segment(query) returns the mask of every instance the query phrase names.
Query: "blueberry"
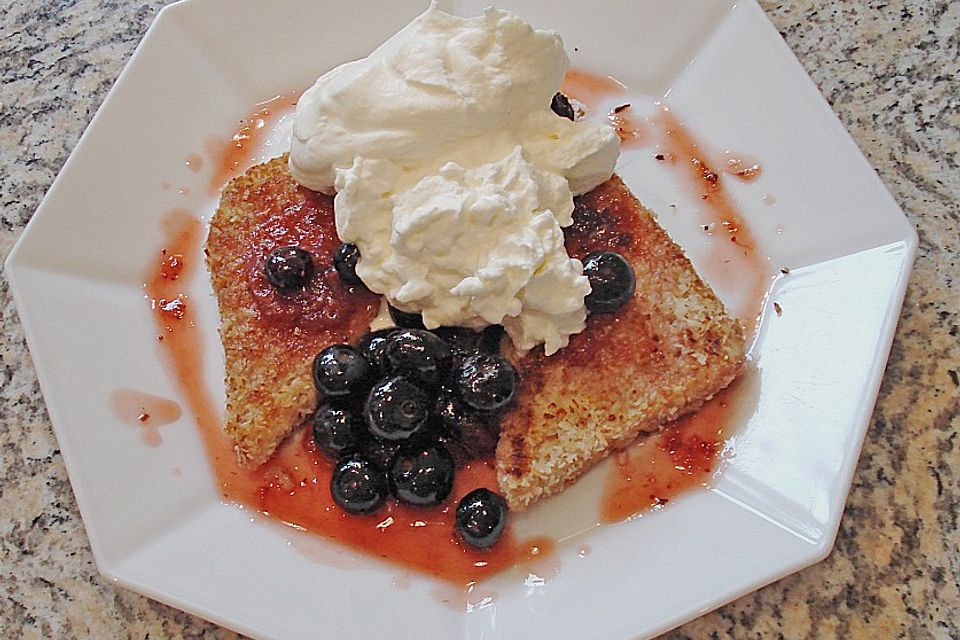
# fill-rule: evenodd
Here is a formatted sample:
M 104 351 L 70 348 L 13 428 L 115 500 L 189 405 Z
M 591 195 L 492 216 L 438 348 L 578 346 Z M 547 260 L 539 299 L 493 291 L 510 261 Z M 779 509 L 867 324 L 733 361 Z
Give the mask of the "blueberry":
M 454 366 L 459 365 L 465 358 L 485 350 L 487 346 L 485 340 L 486 333 L 462 327 L 441 327 L 432 331 L 443 340 L 449 346 Z
M 485 488 L 479 488 L 465 495 L 458 504 L 456 511 L 456 529 L 464 541 L 474 547 L 485 549 L 496 543 L 503 531 L 507 518 L 507 506 L 505 500 L 499 495 Z
M 454 458 L 443 445 L 418 442 L 402 446 L 392 461 L 388 474 L 388 486 L 391 492 L 399 501 L 418 506 L 428 506 L 438 504 L 448 497 L 453 487 L 455 467 Z
M 314 272 L 314 265 L 312 256 L 308 251 L 296 246 L 285 246 L 274 249 L 267 257 L 264 264 L 264 273 L 269 282 L 278 289 L 285 291 L 291 291 L 304 288 Z
M 422 389 L 408 379 L 398 376 L 383 380 L 375 385 L 370 391 L 365 408 L 365 417 L 368 429 L 375 437 L 390 441 L 405 440 L 425 430 L 429 413 L 429 404 L 427 396 Z
M 557 115 L 568 119 L 572 121 L 575 120 L 575 111 L 567 96 L 562 93 L 558 92 L 552 98 L 550 107 Z
M 379 507 L 387 495 L 387 480 L 383 469 L 361 454 L 355 453 L 337 460 L 331 479 L 331 493 L 334 500 L 345 511 L 356 514 L 370 513 Z
M 315 357 L 313 365 L 313 380 L 316 387 L 324 396 L 329 398 L 345 396 L 365 387 L 370 373 L 370 368 L 369 364 L 359 351 L 348 345 L 333 345 L 324 349 Z
M 509 405 L 515 397 L 518 385 L 518 376 L 513 366 L 502 355 L 478 354 L 465 359 L 457 369 L 454 375 L 457 390 L 462 400 L 470 407 L 479 411 L 491 412 L 500 410 Z
M 583 271 L 589 280 L 592 291 L 585 297 L 585 305 L 589 311 L 599 313 L 607 313 L 617 311 L 632 298 L 635 290 L 636 280 L 633 268 L 627 260 L 619 253 L 606 251 L 599 251 L 587 255 L 583 261 L 584 267 Z
M 368 438 L 363 449 L 364 454 L 367 458 L 381 467 L 381 468 L 388 469 L 395 455 L 403 443 L 398 441 L 387 441 L 374 438 Z
M 482 337 L 480 345 L 480 351 L 485 353 L 496 354 L 500 353 L 501 344 L 505 331 L 502 325 L 491 325 L 485 328 L 482 333 Z
M 451 327 L 449 326 L 436 328 L 433 332 L 445 342 L 453 352 L 469 353 L 478 351 L 483 337 L 482 333 L 468 328 L 460 327 Z
M 363 282 L 356 273 L 356 267 L 360 257 L 360 253 L 357 245 L 344 243 L 340 245 L 334 254 L 333 259 L 333 264 L 335 269 L 343 282 L 350 285 L 363 286 Z
M 403 329 L 392 333 L 381 349 L 381 363 L 384 371 L 390 374 L 404 375 L 417 382 L 429 387 L 437 385 L 450 371 L 452 359 L 450 348 L 440 337 L 428 331 L 420 329 Z
M 499 421 L 495 414 L 479 412 L 469 407 L 449 388 L 441 388 L 434 410 L 438 425 L 438 429 L 441 440 L 447 442 L 460 458 L 467 460 L 489 456 L 495 452 L 499 434 Z
M 317 448 L 331 458 L 336 459 L 359 450 L 367 438 L 367 432 L 364 424 L 350 408 L 325 404 L 318 408 L 314 416 L 312 428 L 315 443 Z
M 397 330 L 392 328 L 387 328 L 367 333 L 361 337 L 357 344 L 357 348 L 362 355 L 366 358 L 373 371 L 378 372 L 382 369 L 381 356 L 386 340 Z
M 388 305 L 389 313 L 393 321 L 398 327 L 405 328 L 425 329 L 421 314 L 417 313 L 407 312 L 398 309 L 392 305 Z

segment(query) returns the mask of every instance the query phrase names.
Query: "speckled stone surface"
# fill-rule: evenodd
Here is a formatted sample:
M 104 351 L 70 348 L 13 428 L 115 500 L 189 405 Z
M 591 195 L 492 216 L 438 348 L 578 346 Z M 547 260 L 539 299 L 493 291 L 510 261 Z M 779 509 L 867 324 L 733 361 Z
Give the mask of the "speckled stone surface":
M 960 284 L 957 280 L 960 239 L 960 3 L 949 0 L 762 1 L 762 5 L 919 231 L 920 249 L 891 357 L 834 552 L 823 562 L 713 612 L 665 636 L 671 640 L 741 638 L 960 639 L 960 435 Z M 0 377 L 0 575 L 10 576 L 0 581 L 0 638 L 201 638 L 226 640 L 237 636 L 214 625 L 110 585 L 97 574 L 5 280 L 0 280 Z M 0 258 L 5 258 L 163 1 L 25 0 L 4 3 L 0 16 Z

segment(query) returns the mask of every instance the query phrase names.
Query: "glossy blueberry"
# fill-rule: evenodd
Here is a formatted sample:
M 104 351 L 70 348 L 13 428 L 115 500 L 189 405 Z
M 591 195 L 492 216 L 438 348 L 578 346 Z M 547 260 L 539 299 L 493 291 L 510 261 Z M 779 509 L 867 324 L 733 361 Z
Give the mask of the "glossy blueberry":
M 393 441 L 405 440 L 424 431 L 426 427 L 430 404 L 426 395 L 420 387 L 404 377 L 397 376 L 380 381 L 372 388 L 368 396 L 365 409 L 365 418 L 369 432 L 377 438 Z
M 496 354 L 500 352 L 500 347 L 504 331 L 502 325 L 490 325 L 481 331 L 460 327 L 441 327 L 432 331 L 440 337 L 449 345 L 453 359 L 454 368 L 468 357 L 480 353 Z
M 387 338 L 397 330 L 393 328 L 387 328 L 367 333 L 360 338 L 357 345 L 357 349 L 367 360 L 371 367 L 372 371 L 378 372 L 382 371 L 381 356 Z
M 367 458 L 384 469 L 389 469 L 391 462 L 403 443 L 399 441 L 389 441 L 372 438 L 367 438 L 363 451 Z
M 433 333 L 420 329 L 402 329 L 391 334 L 381 349 L 381 365 L 387 374 L 403 375 L 418 383 L 431 387 L 436 385 L 449 374 L 452 358 L 449 346 L 439 337 Z
M 340 245 L 334 254 L 333 259 L 333 264 L 335 269 L 344 283 L 351 285 L 362 286 L 363 282 L 356 273 L 356 267 L 360 257 L 360 253 L 357 245 L 344 243 Z
M 391 305 L 388 305 L 389 313 L 393 321 L 398 327 L 405 328 L 425 329 L 421 314 L 403 311 Z
M 356 514 L 370 513 L 375 510 L 382 504 L 388 493 L 386 475 L 382 468 L 361 454 L 354 453 L 337 461 L 331 479 L 331 493 L 335 502 L 346 511 Z
M 477 353 L 485 352 L 489 349 L 486 340 L 487 333 L 460 327 L 441 327 L 432 331 L 438 336 L 449 346 L 452 357 L 453 366 L 457 366 L 466 358 Z
M 584 274 L 589 280 L 592 291 L 585 297 L 585 305 L 589 311 L 599 313 L 607 313 L 616 311 L 626 304 L 634 294 L 636 283 L 634 271 L 629 262 L 619 253 L 607 251 L 599 251 L 588 255 L 583 259 Z
M 335 460 L 347 454 L 358 451 L 364 444 L 367 439 L 367 431 L 363 422 L 351 409 L 344 406 L 336 406 L 328 403 L 320 406 L 314 415 L 312 429 L 316 448 Z
M 483 339 L 483 333 L 468 328 L 460 327 L 440 327 L 432 331 L 447 344 L 452 352 L 456 354 L 471 354 L 480 350 L 481 343 Z
M 478 354 L 465 359 L 455 371 L 454 376 L 457 391 L 461 399 L 470 407 L 478 411 L 493 412 L 502 409 L 511 403 L 515 396 L 518 386 L 518 376 L 513 366 L 503 356 L 491 354 Z
M 507 506 L 505 500 L 499 495 L 485 488 L 479 488 L 465 495 L 458 504 L 456 511 L 456 530 L 465 542 L 477 548 L 488 548 L 497 542 L 504 529 L 507 518 Z
M 451 388 L 441 387 L 434 409 L 439 435 L 442 441 L 447 442 L 458 458 L 469 460 L 492 455 L 495 451 L 499 435 L 499 421 L 496 414 L 480 412 L 467 406 Z
M 388 474 L 388 486 L 390 491 L 399 501 L 418 506 L 428 506 L 438 504 L 447 498 L 452 490 L 456 465 L 453 457 L 443 445 L 435 443 L 431 444 L 419 442 L 402 446 L 392 461 Z
M 491 325 L 485 328 L 482 333 L 482 338 L 480 346 L 480 351 L 485 353 L 496 354 L 500 353 L 501 344 L 505 331 L 502 325 Z
M 364 388 L 370 375 L 370 365 L 360 352 L 348 345 L 333 345 L 324 349 L 315 357 L 313 365 L 313 380 L 316 387 L 327 398 L 341 397 Z
M 567 96 L 562 93 L 557 92 L 552 99 L 550 107 L 556 114 L 572 121 L 575 120 L 575 111 Z
M 269 282 L 278 289 L 284 291 L 291 291 L 304 288 L 314 272 L 314 265 L 312 256 L 308 251 L 296 246 L 285 246 L 274 249 L 267 257 L 264 264 L 264 273 Z

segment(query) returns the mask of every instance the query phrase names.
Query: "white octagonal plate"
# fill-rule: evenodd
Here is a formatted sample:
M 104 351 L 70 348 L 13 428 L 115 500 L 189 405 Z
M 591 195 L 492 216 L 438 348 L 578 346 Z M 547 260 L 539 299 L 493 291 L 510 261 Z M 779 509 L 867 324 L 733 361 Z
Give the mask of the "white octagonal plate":
M 161 220 L 174 207 L 209 217 L 217 202 L 206 188 L 214 160 L 200 170 L 195 156 L 211 135 L 228 136 L 253 105 L 311 81 L 338 63 L 361 57 L 423 9 L 425 2 L 328 1 L 190 0 L 163 9 L 8 258 L 7 269 L 53 423 L 100 570 L 119 584 L 252 636 L 288 640 L 326 635 L 404 638 L 649 637 L 820 559 L 830 551 L 888 353 L 916 246 L 916 233 L 753 0 L 615 1 L 574 5 L 523 0 L 500 3 L 540 27 L 560 30 L 576 67 L 615 77 L 627 87 L 615 99 L 639 106 L 661 100 L 699 137 L 715 148 L 748 151 L 763 162 L 760 180 L 729 187 L 771 271 L 790 268 L 770 289 L 723 470 L 710 488 L 690 492 L 657 512 L 616 525 L 596 526 L 591 514 L 601 470 L 531 513 L 518 526 L 551 533 L 560 543 L 548 580 L 534 569 L 509 571 L 483 584 L 459 605 L 429 578 L 398 576 L 399 570 L 221 503 L 191 415 L 162 428 L 162 446 L 150 447 L 108 407 L 112 390 L 128 388 L 179 399 L 155 343 L 155 325 L 141 289 L 145 264 L 162 244 Z M 737 282 L 718 277 L 707 258 L 717 239 L 701 230 L 699 204 L 647 149 L 625 150 L 618 171 L 682 246 L 725 301 L 736 306 Z M 216 398 L 223 399 L 222 356 L 216 336 L 217 310 L 207 282 L 201 276 L 190 285 L 205 343 L 203 377 Z M 484 2 L 443 2 L 447 10 L 474 16 Z M 282 126 L 260 153 L 264 158 L 281 152 Z

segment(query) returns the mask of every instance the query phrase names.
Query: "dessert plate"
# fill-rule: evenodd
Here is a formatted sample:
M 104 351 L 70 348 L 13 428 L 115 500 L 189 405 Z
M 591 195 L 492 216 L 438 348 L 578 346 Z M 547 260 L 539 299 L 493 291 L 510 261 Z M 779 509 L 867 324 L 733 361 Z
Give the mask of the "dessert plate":
M 729 187 L 773 274 L 784 266 L 790 273 L 771 283 L 723 466 L 711 487 L 692 491 L 659 510 L 616 525 L 600 526 L 589 516 L 603 469 L 592 473 L 572 490 L 532 511 L 521 526 L 551 531 L 560 544 L 551 559 L 502 574 L 464 593 L 341 548 L 221 502 L 190 411 L 149 433 L 123 422 L 111 400 L 134 390 L 184 403 L 157 347 L 157 331 L 142 285 L 146 268 L 163 245 L 163 221 L 177 208 L 207 218 L 217 206 L 209 187 L 216 161 L 203 151 L 211 136 L 228 136 L 256 103 L 305 85 L 336 64 L 363 56 L 425 8 L 421 0 L 390 3 L 294 0 L 277 5 L 251 0 L 185 0 L 162 10 L 8 258 L 6 267 L 50 414 L 99 568 L 106 577 L 126 587 L 254 637 L 290 640 L 331 632 L 344 636 L 495 639 L 538 635 L 551 638 L 650 637 L 825 557 L 832 546 L 894 332 L 916 246 L 916 233 L 754 0 L 629 0 L 559 5 L 526 0 L 499 2 L 539 27 L 561 31 L 575 67 L 615 77 L 628 87 L 616 100 L 666 104 L 709 146 L 751 153 L 763 163 L 759 180 Z M 683 247 L 724 300 L 735 305 L 736 283 L 714 277 L 707 257 L 716 239 L 698 225 L 698 204 L 646 148 L 626 149 L 617 171 Z M 190 289 L 203 339 L 203 377 L 216 400 L 224 399 L 216 306 L 202 272 Z M 446 10 L 473 16 L 486 2 L 441 2 Z M 282 153 L 282 126 L 260 156 Z

